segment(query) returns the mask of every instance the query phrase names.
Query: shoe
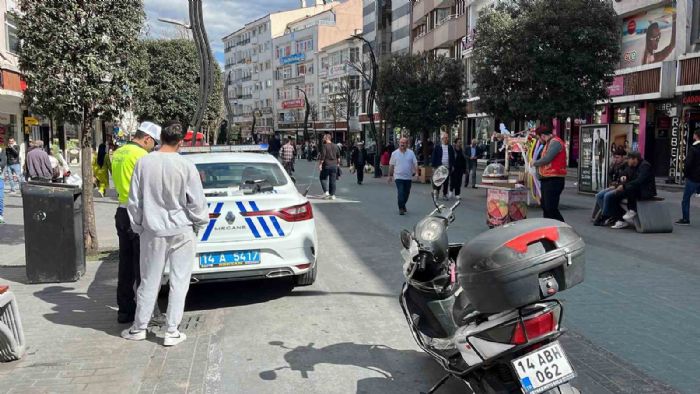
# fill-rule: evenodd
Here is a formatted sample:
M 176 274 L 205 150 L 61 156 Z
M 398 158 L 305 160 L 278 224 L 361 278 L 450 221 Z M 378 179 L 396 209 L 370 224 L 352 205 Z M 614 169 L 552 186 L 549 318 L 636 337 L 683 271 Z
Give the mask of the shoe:
M 330 195 L 329 192 L 327 192 L 327 191 L 323 193 L 324 197 L 328 197 Z
M 405 211 L 403 210 L 399 210 L 399 215 L 403 215 L 401 216 L 405 215 Z
M 135 332 L 131 326 L 130 328 L 126 329 L 121 332 L 121 337 L 128 340 L 138 341 L 145 340 L 146 338 L 146 330 L 136 330 Z
M 626 221 L 618 221 L 610 228 L 615 229 L 622 229 L 626 228 L 630 226 Z
M 117 318 L 118 323 L 123 324 L 132 323 L 134 320 L 134 315 L 130 315 L 121 313 L 118 314 L 118 320 Z
M 674 223 L 677 225 L 687 226 L 690 225 L 690 221 L 689 220 L 681 219 L 677 221 Z
M 336 196 L 335 195 L 331 195 L 330 198 L 332 200 L 336 200 Z
M 1 215 L 0 217 L 0 224 L 4 224 L 5 222 L 3 217 Z
M 600 216 L 594 220 L 593 225 L 596 226 L 604 226 L 607 221 L 608 220 Z
M 473 189 L 477 189 L 477 187 L 476 186 L 472 186 Z
M 636 215 L 636 212 L 633 210 L 628 210 L 628 212 L 623 216 L 623 220 L 628 222 L 634 219 Z
M 461 195 L 457 195 L 456 198 L 457 200 L 461 200 Z
M 603 222 L 603 226 L 611 226 L 617 222 L 617 220 L 616 219 L 611 217 L 612 218 L 608 218 Z
M 178 331 L 174 332 L 176 333 L 166 333 L 164 339 L 164 341 L 163 345 L 166 346 L 173 346 L 178 344 L 186 340 L 186 338 L 187 338 L 185 334 Z

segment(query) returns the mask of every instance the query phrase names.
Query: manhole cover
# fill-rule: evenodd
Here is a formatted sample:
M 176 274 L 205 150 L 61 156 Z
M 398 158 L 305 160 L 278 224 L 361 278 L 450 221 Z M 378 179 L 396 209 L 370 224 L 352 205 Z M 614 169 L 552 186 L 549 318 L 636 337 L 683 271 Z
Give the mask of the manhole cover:
M 183 319 L 178 328 L 180 332 L 181 331 L 187 333 L 194 333 L 203 325 L 205 320 L 205 316 L 200 314 L 195 314 L 193 315 L 184 316 Z

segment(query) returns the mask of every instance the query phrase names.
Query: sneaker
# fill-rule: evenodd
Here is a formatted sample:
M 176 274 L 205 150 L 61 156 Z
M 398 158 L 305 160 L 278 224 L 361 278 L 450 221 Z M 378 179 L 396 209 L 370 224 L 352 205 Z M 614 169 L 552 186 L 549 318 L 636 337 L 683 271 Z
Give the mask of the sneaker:
M 461 195 L 457 195 L 456 198 L 457 200 L 461 200 Z
M 681 219 L 675 222 L 676 225 L 681 225 L 686 226 L 690 225 L 690 224 L 689 220 Z
M 330 198 L 332 200 L 336 200 L 336 196 L 335 195 L 331 195 Z
M 623 216 L 623 220 L 628 222 L 634 219 L 636 215 L 636 213 L 634 210 L 630 210 Z
M 618 221 L 610 228 L 615 229 L 623 229 L 629 227 L 629 223 L 628 223 L 625 221 Z
M 178 331 L 177 331 L 173 333 L 166 333 L 164 338 L 164 342 L 163 345 L 166 346 L 173 346 L 178 344 L 186 340 L 186 338 L 187 338 L 185 334 Z
M 615 218 L 611 217 L 609 218 L 608 218 L 604 221 L 603 226 L 611 226 L 617 222 L 617 220 Z
M 126 329 L 121 332 L 121 337 L 128 340 L 138 341 L 145 340 L 146 338 L 146 330 L 134 330 L 131 326 L 130 328 Z
M 607 220 L 604 218 L 600 216 L 598 218 L 597 217 L 593 223 L 594 226 L 603 226 Z
M 327 192 L 327 191 L 323 193 L 324 197 L 328 197 L 330 195 L 329 192 Z
M 401 216 L 405 215 L 405 211 L 403 210 L 399 210 L 399 215 L 403 215 Z

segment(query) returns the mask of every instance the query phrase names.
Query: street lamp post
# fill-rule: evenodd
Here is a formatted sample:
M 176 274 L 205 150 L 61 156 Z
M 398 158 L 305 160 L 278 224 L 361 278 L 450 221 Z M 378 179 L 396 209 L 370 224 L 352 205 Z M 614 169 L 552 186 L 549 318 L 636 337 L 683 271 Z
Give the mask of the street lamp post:
M 188 0 L 189 6 L 189 16 L 190 24 L 170 19 L 158 18 L 162 22 L 181 26 L 192 31 L 194 40 L 198 55 L 200 66 L 200 87 L 198 104 L 194 115 L 191 121 L 191 125 L 193 129 L 192 145 L 194 146 L 196 141 L 196 134 L 201 130 L 204 116 L 213 88 L 212 69 L 215 63 L 207 37 L 203 21 L 202 0 Z
M 370 86 L 367 105 L 367 111 L 370 124 L 370 130 L 375 139 L 374 174 L 374 178 L 380 178 L 382 175 L 380 164 L 380 145 L 381 139 L 377 132 L 374 117 L 374 104 L 376 96 L 377 86 L 377 82 L 378 66 L 372 44 L 360 34 L 355 34 L 350 37 L 361 40 L 362 40 L 369 50 L 371 69 L 371 79 L 366 72 L 359 70 L 365 80 Z

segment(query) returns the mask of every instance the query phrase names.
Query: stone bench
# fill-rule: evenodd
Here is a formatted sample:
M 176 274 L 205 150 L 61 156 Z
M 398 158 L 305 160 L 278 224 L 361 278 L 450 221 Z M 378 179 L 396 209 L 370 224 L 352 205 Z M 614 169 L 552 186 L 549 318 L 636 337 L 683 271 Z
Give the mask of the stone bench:
M 13 293 L 8 290 L 8 286 L 4 286 L 0 285 L 0 361 L 5 362 L 17 360 L 24 354 L 25 348 L 25 341 L 19 313 Z
M 669 233 L 673 232 L 673 224 L 671 216 L 666 203 L 663 198 L 655 197 L 654 199 L 637 201 L 637 214 L 634 219 L 634 225 L 637 232 L 642 233 Z

